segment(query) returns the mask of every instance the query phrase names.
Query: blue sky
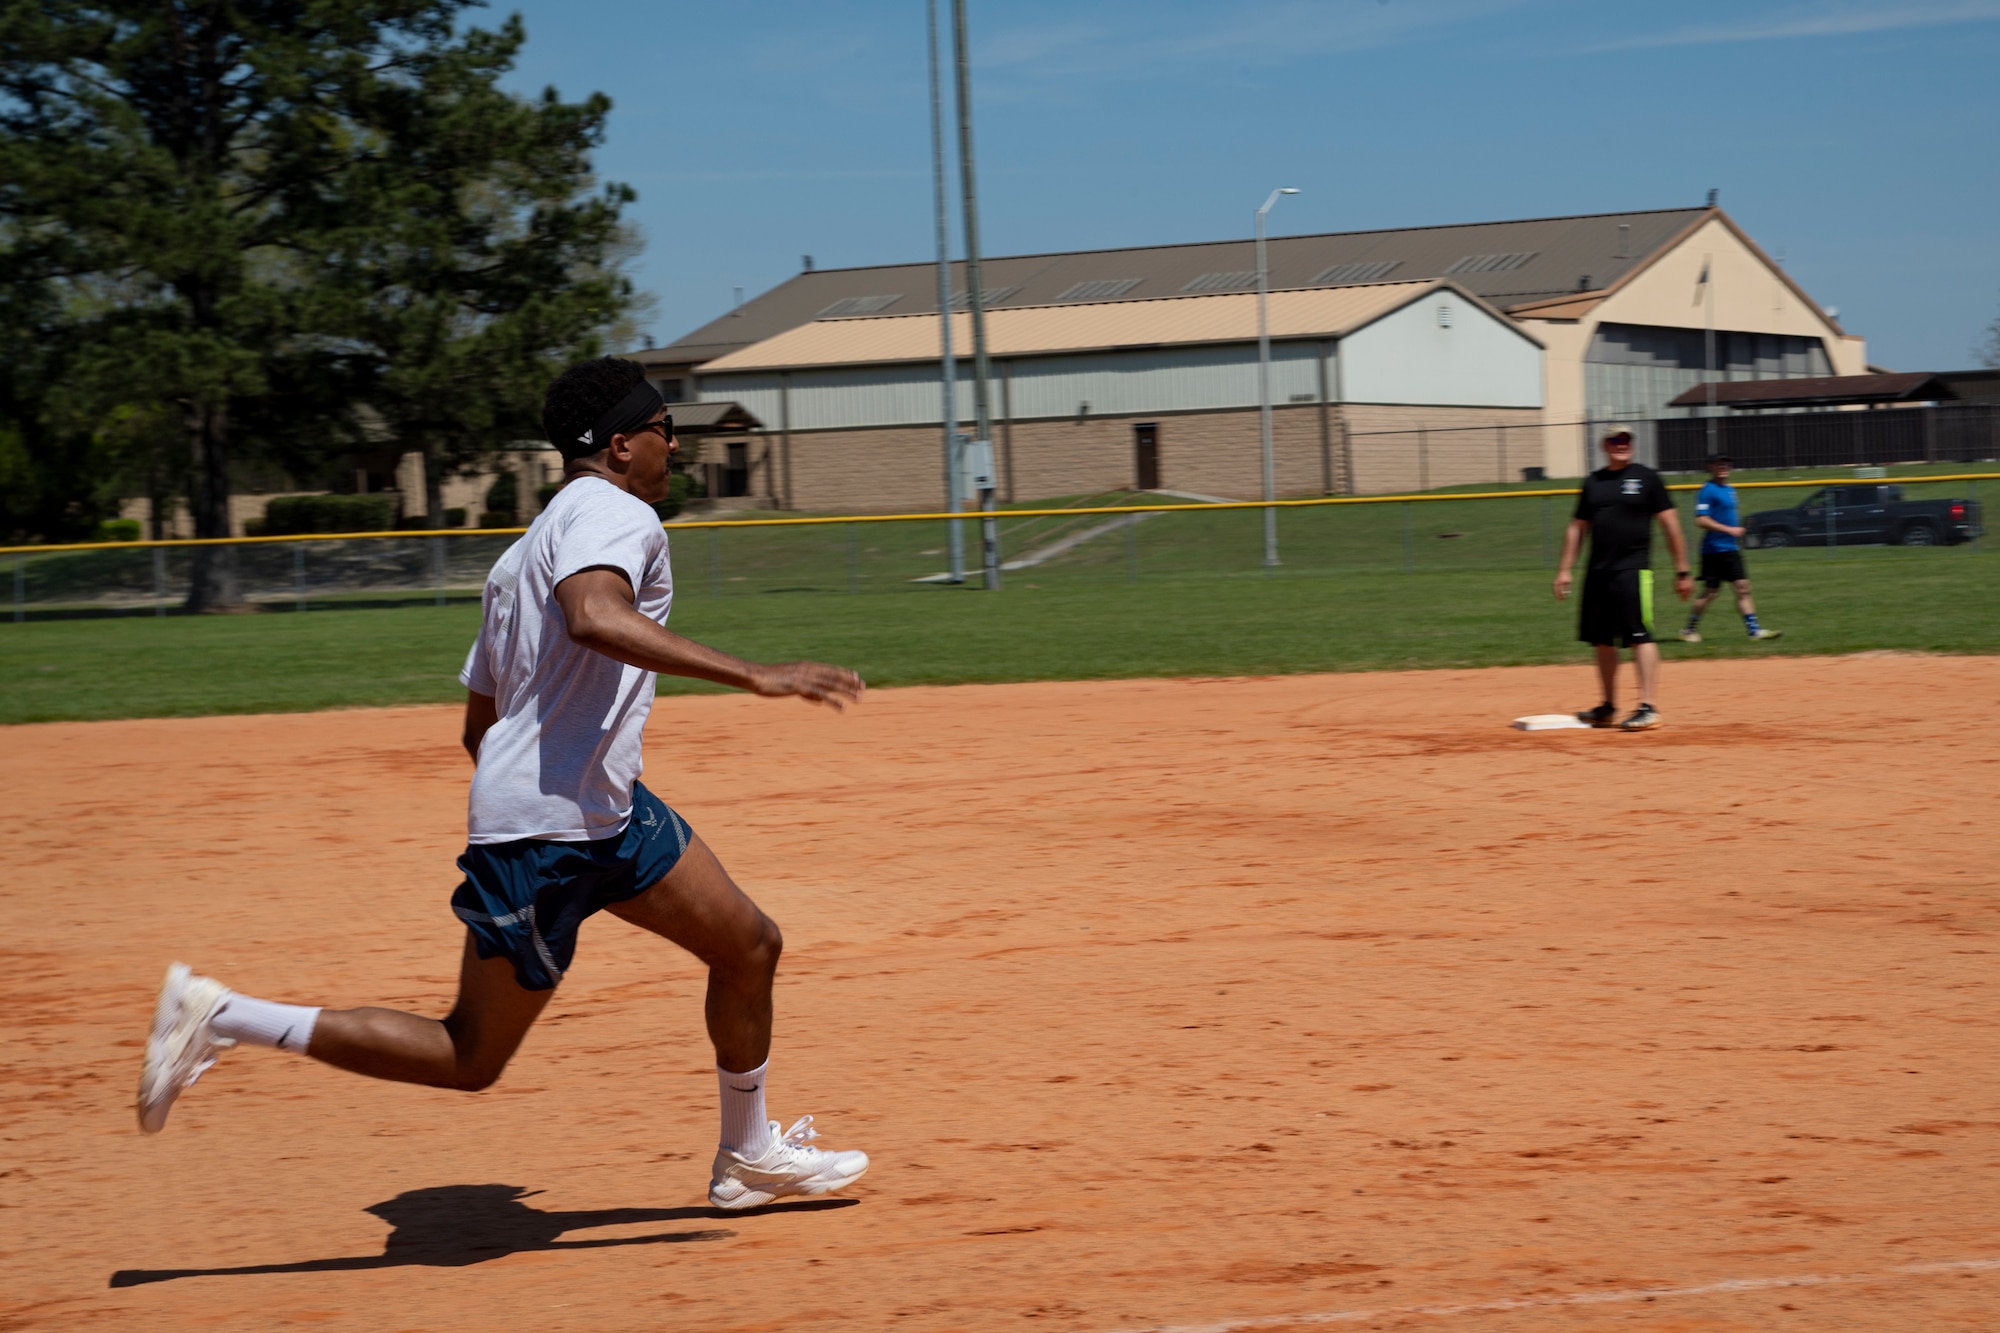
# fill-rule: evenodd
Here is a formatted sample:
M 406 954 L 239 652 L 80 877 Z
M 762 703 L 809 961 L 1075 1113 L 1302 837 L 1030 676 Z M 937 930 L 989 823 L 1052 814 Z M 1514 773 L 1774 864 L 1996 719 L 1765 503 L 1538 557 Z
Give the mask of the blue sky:
M 1273 235 L 1695 205 L 1715 186 L 1728 210 L 1852 331 L 1868 337 L 1871 361 L 1901 369 L 1967 367 L 2000 302 L 2000 0 L 1742 0 L 1650 6 L 1555 0 L 970 0 L 983 249 L 989 255 L 1247 236 L 1253 208 L 1278 184 L 1302 189 L 1272 213 Z M 641 325 L 665 342 L 727 310 L 736 284 L 754 294 L 787 278 L 809 252 L 822 268 L 926 259 L 932 254 L 923 0 L 755 0 L 727 5 L 617 0 L 532 0 L 521 8 L 530 35 L 515 84 L 524 91 L 607 92 L 616 106 L 599 170 L 640 193 L 630 217 L 645 242 L 631 272 L 656 303 Z

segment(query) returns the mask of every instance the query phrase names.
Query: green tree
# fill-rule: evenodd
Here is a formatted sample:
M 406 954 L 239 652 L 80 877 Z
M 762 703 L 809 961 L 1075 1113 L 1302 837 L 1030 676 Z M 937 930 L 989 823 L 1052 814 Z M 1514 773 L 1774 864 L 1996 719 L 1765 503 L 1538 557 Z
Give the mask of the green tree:
M 631 299 L 615 268 L 622 186 L 582 198 L 608 102 L 511 99 L 495 87 L 523 40 L 517 19 L 497 31 L 455 31 L 465 0 L 0 0 L 0 266 L 17 291 L 50 293 L 61 332 L 40 398 L 12 405 L 11 429 L 86 430 L 100 476 L 120 464 L 103 427 L 126 404 L 132 454 L 160 472 L 157 426 L 165 413 L 176 431 L 197 536 L 226 536 L 232 460 L 257 452 L 304 472 L 326 451 L 363 442 L 359 406 L 371 403 L 396 433 L 438 426 L 450 449 L 486 441 L 522 400 L 516 377 L 590 343 Z M 234 599 L 227 555 L 197 559 L 190 610 Z
M 376 85 L 367 118 L 380 137 L 379 150 L 341 179 L 339 212 L 364 221 L 332 236 L 323 272 L 329 295 L 337 293 L 345 375 L 352 397 L 373 407 L 384 436 L 425 455 L 428 523 L 443 526 L 441 483 L 449 473 L 510 442 L 540 439 L 540 397 L 549 378 L 566 363 L 601 353 L 606 328 L 627 324 L 636 299 L 618 267 L 634 246 L 619 217 L 632 192 L 616 184 L 591 194 L 591 151 L 600 143 L 610 102 L 599 94 L 572 105 L 548 90 L 536 101 L 508 95 L 496 83 L 511 67 L 524 37 L 518 19 L 510 19 L 496 33 L 477 32 L 413 70 L 410 79 Z
M 1975 351 L 1975 355 L 1979 356 L 1983 365 L 1990 368 L 2000 368 L 2000 317 L 1996 317 L 1985 331 L 1986 336 L 1983 345 Z

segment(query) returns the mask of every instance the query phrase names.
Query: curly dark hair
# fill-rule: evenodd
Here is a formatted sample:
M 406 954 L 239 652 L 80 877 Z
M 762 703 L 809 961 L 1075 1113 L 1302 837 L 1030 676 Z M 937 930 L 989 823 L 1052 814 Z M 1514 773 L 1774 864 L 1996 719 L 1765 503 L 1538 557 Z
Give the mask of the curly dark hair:
M 638 362 L 612 357 L 605 357 L 571 366 L 555 378 L 546 389 L 542 413 L 542 425 L 549 442 L 567 459 L 584 458 L 601 451 L 609 442 L 582 443 L 580 437 L 590 431 L 600 416 L 615 406 L 646 377 L 644 369 Z

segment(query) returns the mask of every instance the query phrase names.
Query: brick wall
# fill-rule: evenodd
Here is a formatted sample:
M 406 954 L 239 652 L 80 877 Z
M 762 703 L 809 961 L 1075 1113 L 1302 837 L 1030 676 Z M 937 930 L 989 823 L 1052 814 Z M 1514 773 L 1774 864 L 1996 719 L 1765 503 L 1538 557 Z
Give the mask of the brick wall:
M 1450 486 L 1521 480 L 1521 468 L 1543 465 L 1544 457 L 1540 410 L 1347 404 L 1336 411 L 1351 439 L 1355 494 L 1378 494 Z
M 1010 430 L 995 422 L 996 464 L 1005 490 L 1010 452 L 1014 498 L 1022 500 L 1110 491 L 1137 485 L 1134 425 L 1149 421 L 1157 426 L 1162 488 L 1235 498 L 1255 498 L 1261 494 L 1258 412 L 1251 409 L 1200 413 L 1015 421 Z M 943 508 L 945 501 L 939 428 L 929 426 L 793 433 L 790 440 L 793 507 L 820 512 L 892 512 Z M 1273 409 L 1273 455 L 1279 495 L 1321 494 L 1323 469 L 1317 406 L 1289 405 Z
M 1354 430 L 1354 489 L 1363 494 L 1520 479 L 1520 468 L 1543 463 L 1539 410 L 1353 405 L 1329 407 L 1330 459 L 1323 456 L 1318 404 L 1287 404 L 1273 409 L 1273 452 L 1277 494 L 1284 498 L 1323 494 L 1329 463 L 1335 492 L 1346 490 L 1343 430 Z M 1006 495 L 1008 439 L 1011 433 L 1012 497 L 1023 501 L 1128 488 L 1136 484 L 1135 424 L 1156 424 L 1162 489 L 1250 500 L 1262 495 L 1258 412 L 1255 408 L 1199 413 L 1027 420 L 995 425 L 996 462 Z M 790 470 L 792 506 L 803 511 L 859 513 L 937 510 L 945 506 L 940 430 L 927 426 L 792 433 Z
M 941 430 L 934 426 L 827 431 L 793 432 L 790 437 L 791 508 L 831 513 L 926 512 L 942 510 L 945 506 Z M 779 437 L 769 437 L 775 447 Z

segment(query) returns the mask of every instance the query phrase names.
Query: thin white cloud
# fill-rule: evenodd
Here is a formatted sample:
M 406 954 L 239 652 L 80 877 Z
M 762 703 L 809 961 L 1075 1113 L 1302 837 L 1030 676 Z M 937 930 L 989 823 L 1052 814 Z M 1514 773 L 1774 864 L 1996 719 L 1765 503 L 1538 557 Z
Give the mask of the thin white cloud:
M 1856 35 L 1902 29 L 2000 20 L 2000 0 L 1958 0 L 1954 3 L 1819 6 L 1809 10 L 1794 10 L 1784 15 L 1729 24 L 1712 25 L 1622 39 L 1582 48 L 1586 53 L 1675 46 Z

